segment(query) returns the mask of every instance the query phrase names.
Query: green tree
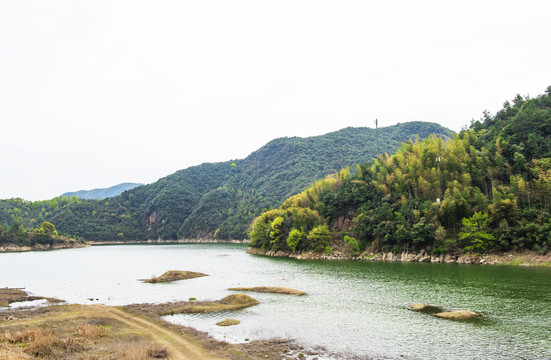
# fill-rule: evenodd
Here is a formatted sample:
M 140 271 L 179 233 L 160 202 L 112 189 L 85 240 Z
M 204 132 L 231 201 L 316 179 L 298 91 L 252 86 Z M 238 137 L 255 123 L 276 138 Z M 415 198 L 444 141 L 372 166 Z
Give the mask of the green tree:
M 298 229 L 293 229 L 289 232 L 289 236 L 288 236 L 286 241 L 288 246 L 290 247 L 292 251 L 296 251 L 297 247 L 299 246 L 301 242 L 303 242 L 305 237 L 303 232 Z
M 311 230 L 307 236 L 307 239 L 312 249 L 317 252 L 323 252 L 329 244 L 331 239 L 331 235 L 327 225 L 321 225 L 315 227 Z
M 361 251 L 359 242 L 354 238 L 346 235 L 344 237 L 344 241 L 348 246 L 348 255 L 351 256 L 355 256 L 359 255 Z
M 274 249 L 279 248 L 283 243 L 284 238 L 285 240 L 284 222 L 284 218 L 280 216 L 273 220 L 271 227 L 270 236 L 270 242 L 272 245 L 272 249 Z
M 471 218 L 466 218 L 462 219 L 462 228 L 458 238 L 468 245 L 463 249 L 468 252 L 473 251 L 482 253 L 486 252 L 487 247 L 493 245 L 494 236 L 487 231 L 488 229 L 489 218 L 487 213 L 475 212 Z
M 254 247 L 266 249 L 268 246 L 270 241 L 269 236 L 271 229 L 271 223 L 262 221 L 256 221 L 253 225 L 252 230 L 250 234 L 251 241 L 250 243 L 252 247 Z
M 52 223 L 46 221 L 41 224 L 40 228 L 44 229 L 44 233 L 49 236 L 57 236 L 58 234 L 58 233 L 55 227 Z

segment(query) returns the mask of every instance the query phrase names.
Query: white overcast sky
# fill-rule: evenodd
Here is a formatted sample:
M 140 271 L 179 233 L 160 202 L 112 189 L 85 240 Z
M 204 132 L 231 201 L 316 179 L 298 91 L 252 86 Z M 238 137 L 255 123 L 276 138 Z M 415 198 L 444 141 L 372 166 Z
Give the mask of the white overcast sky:
M 551 84 L 551 1 L 409 1 L 272 1 L 250 0 L 195 1 L 85 0 L 50 1 L 0 0 L 0 198 L 48 199 L 68 191 L 111 186 L 123 182 L 150 183 L 177 170 L 197 164 L 243 158 L 272 139 L 285 136 L 314 136 L 350 126 L 372 126 L 376 116 L 382 126 L 417 120 L 436 122 L 457 131 L 487 110 L 494 113 L 517 94 L 538 96 Z

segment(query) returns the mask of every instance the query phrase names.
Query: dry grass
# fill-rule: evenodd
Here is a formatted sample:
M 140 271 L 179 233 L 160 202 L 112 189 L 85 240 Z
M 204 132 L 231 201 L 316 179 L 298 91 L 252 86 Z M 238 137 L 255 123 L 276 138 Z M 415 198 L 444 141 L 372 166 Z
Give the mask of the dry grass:
M 110 307 L 95 305 L 81 305 L 75 304 L 31 309 L 16 309 L 6 312 L 13 320 L 0 322 L 0 360 L 36 359 L 22 350 L 31 343 L 14 343 L 6 341 L 17 339 L 36 343 L 33 351 L 54 354 L 39 357 L 43 359 L 76 360 L 130 359 L 155 359 L 178 358 L 179 346 L 171 346 L 162 333 L 154 329 L 153 325 L 173 332 L 175 337 L 179 337 L 193 346 L 202 349 L 206 355 L 201 359 L 260 360 L 280 360 L 284 358 L 297 358 L 290 354 L 307 351 L 290 341 L 276 340 L 248 342 L 244 344 L 230 344 L 212 339 L 208 334 L 189 328 L 162 321 L 157 314 L 160 308 L 169 308 L 164 304 L 138 304 L 125 307 L 132 309 L 124 320 L 132 320 L 128 322 L 118 320 Z M 218 300 L 218 302 L 247 302 L 241 297 Z M 140 320 L 147 320 L 150 326 Z M 41 339 L 41 344 L 35 339 Z M 167 305 L 174 307 L 174 303 Z
M 188 302 L 184 302 L 183 305 L 169 306 L 158 313 L 160 315 L 172 315 L 180 313 L 204 313 L 226 311 L 233 311 L 256 305 L 259 303 L 256 299 L 244 294 L 234 294 L 217 301 Z
M 33 328 L 15 332 L 9 331 L 2 334 L 2 340 L 15 345 L 22 345 L 24 346 L 23 350 L 26 354 L 37 357 L 48 358 L 57 358 L 60 353 L 75 352 L 80 350 L 81 346 L 70 338 L 61 338 L 55 330 L 49 329 Z
M 79 354 L 78 356 L 77 354 L 76 360 L 99 360 L 102 358 L 98 355 L 92 354 Z
M 284 287 L 274 287 L 260 286 L 258 287 L 236 287 L 230 288 L 227 290 L 240 291 L 248 291 L 266 293 L 286 294 L 291 295 L 306 295 L 307 293 L 303 291 L 293 289 Z
M 133 346 L 127 347 L 122 349 L 117 352 L 116 358 L 122 360 L 141 360 L 160 359 L 164 359 L 168 358 L 168 352 L 165 348 L 161 348 L 155 345 L 151 344 L 142 344 L 144 345 Z
M 75 335 L 81 337 L 91 339 L 96 339 L 101 337 L 105 335 L 105 330 L 102 326 L 89 324 L 78 325 L 75 331 Z
M 61 306 L 52 307 L 47 313 L 43 308 L 36 311 L 30 310 L 15 310 L 9 312 L 14 315 L 15 320 L 3 323 L 0 328 L 0 360 L 7 359 L 31 359 L 29 358 L 88 360 L 111 359 L 160 359 L 167 358 L 168 354 L 166 350 L 140 331 L 114 319 L 103 316 L 91 307 L 79 305 Z M 135 357 L 130 349 L 141 349 L 144 355 L 140 357 Z M 121 356 L 115 356 L 120 352 Z
M 187 271 L 169 270 L 159 277 L 154 276 L 150 279 L 141 279 L 139 280 L 148 283 L 159 283 L 170 282 L 180 280 L 190 279 L 200 277 L 207 276 L 209 275 L 197 272 Z
M 24 353 L 22 349 L 15 345 L 10 344 L 5 342 L 0 342 L 0 359 L 5 360 L 9 359 L 10 360 L 22 360 L 31 359 L 32 357 Z

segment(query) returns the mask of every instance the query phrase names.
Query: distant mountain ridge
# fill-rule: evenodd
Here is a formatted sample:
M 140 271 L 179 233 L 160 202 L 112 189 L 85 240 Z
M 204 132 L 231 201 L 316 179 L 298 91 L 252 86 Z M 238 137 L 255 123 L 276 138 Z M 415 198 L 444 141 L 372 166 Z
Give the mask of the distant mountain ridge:
M 159 239 L 172 240 L 182 238 L 242 239 L 247 237 L 248 230 L 253 219 L 266 209 L 279 207 L 286 198 L 302 191 L 316 181 L 349 165 L 368 162 L 377 156 L 377 138 L 379 145 L 379 154 L 396 152 L 401 143 L 417 137 L 426 138 L 431 134 L 448 139 L 455 135 L 452 131 L 438 124 L 423 122 L 410 122 L 377 129 L 367 128 L 347 128 L 323 135 L 304 138 L 296 137 L 275 139 L 243 159 L 214 163 L 207 163 L 180 170 L 153 183 L 136 187 L 106 200 L 71 200 L 76 198 L 56 198 L 54 204 L 0 201 L 0 224 L 16 216 L 27 228 L 43 221 L 54 223 L 59 232 L 92 241 L 113 240 L 136 240 Z M 14 215 L 13 206 L 26 207 L 24 211 Z M 3 216 L 2 206 L 8 207 Z
M 144 185 L 140 183 L 122 183 L 106 188 L 98 188 L 90 190 L 81 190 L 74 192 L 67 192 L 61 195 L 67 197 L 76 196 L 81 199 L 103 199 L 113 197 L 118 195 L 127 190 L 129 190 L 142 185 Z

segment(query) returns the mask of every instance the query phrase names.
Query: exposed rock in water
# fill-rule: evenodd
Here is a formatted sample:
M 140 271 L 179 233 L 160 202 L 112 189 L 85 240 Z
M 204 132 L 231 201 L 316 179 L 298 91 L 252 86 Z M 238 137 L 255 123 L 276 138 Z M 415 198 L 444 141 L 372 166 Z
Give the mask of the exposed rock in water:
M 480 316 L 481 315 L 473 311 L 465 310 L 443 311 L 442 307 L 432 305 L 424 304 L 412 304 L 408 306 L 412 310 L 425 313 L 441 318 L 456 320 L 460 320 L 467 319 Z
M 442 312 L 442 307 L 435 306 L 426 304 L 412 304 L 409 306 L 411 310 L 427 313 L 432 314 L 438 313 Z

